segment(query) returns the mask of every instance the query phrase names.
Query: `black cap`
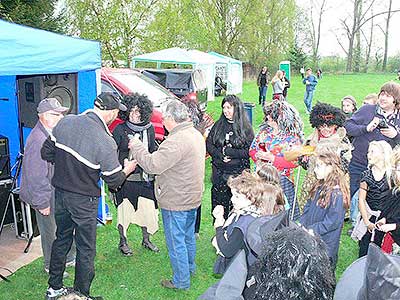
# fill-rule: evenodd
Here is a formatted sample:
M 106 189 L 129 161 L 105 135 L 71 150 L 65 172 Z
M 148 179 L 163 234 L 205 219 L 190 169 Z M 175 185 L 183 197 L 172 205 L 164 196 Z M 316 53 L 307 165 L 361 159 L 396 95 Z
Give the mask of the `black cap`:
M 94 102 L 94 106 L 102 110 L 109 110 L 118 109 L 122 111 L 127 111 L 127 107 L 121 103 L 117 97 L 115 97 L 112 93 L 106 92 L 104 92 L 97 96 L 97 97 Z

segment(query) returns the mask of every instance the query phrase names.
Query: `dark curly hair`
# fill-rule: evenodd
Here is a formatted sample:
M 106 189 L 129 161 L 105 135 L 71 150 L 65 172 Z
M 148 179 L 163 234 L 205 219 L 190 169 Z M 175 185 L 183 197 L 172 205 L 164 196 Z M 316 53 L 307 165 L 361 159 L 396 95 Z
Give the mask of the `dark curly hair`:
M 339 127 L 342 127 L 344 123 L 346 118 L 343 112 L 338 108 L 326 103 L 322 103 L 318 102 L 312 109 L 310 115 L 310 123 L 313 128 L 317 128 L 325 124 L 329 126 L 335 125 Z
M 271 300 L 292 299 L 315 300 L 332 300 L 334 293 L 335 281 L 325 246 L 320 238 L 312 236 L 303 229 L 296 226 L 295 228 L 291 228 L 287 227 L 277 231 L 267 234 L 264 238 L 264 246 L 263 251 L 255 264 L 251 267 L 256 281 L 256 285 L 252 299 L 258 300 L 265 299 Z
M 139 108 L 141 119 L 141 123 L 148 124 L 150 121 L 153 110 L 153 105 L 146 95 L 144 95 L 137 93 L 130 93 L 132 94 L 125 95 L 122 101 L 123 104 L 127 107 L 127 111 L 125 112 L 120 111 L 119 116 L 122 120 L 126 121 L 129 120 L 129 115 L 132 108 L 137 107 Z

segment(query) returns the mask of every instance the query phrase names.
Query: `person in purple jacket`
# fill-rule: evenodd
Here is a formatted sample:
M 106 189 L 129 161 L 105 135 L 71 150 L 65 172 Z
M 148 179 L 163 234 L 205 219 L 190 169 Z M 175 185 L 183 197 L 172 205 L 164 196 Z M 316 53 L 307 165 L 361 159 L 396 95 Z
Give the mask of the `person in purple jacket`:
M 346 121 L 345 126 L 348 135 L 353 138 L 353 145 L 352 158 L 349 165 L 350 183 L 350 192 L 351 198 L 356 193 L 360 185 L 360 176 L 363 171 L 367 169 L 368 162 L 367 157 L 368 148 L 371 141 L 385 140 L 393 147 L 400 143 L 400 114 L 399 110 L 400 106 L 400 85 L 394 82 L 387 82 L 381 88 L 378 97 L 378 103 L 375 105 L 366 104 L 353 114 L 351 118 Z M 350 210 L 352 212 L 357 206 L 357 199 L 355 196 L 352 202 Z

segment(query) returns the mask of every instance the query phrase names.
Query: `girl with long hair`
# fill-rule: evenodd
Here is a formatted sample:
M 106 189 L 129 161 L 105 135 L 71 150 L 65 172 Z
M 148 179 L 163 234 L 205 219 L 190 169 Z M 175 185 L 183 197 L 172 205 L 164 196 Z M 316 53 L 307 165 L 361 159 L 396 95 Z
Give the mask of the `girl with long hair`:
M 284 88 L 285 88 L 285 84 L 283 81 L 284 76 L 282 71 L 280 70 L 278 70 L 275 75 L 272 79 L 271 82 L 273 89 L 273 95 L 272 99 L 275 100 L 275 99 L 279 100 L 283 94 Z
M 391 249 L 387 252 L 392 253 L 400 254 L 400 185 L 400 146 L 398 146 L 393 150 L 392 161 L 392 174 L 391 178 L 392 188 L 390 196 L 386 199 L 381 213 L 380 218 L 381 218 L 376 224 L 377 229 L 392 236 L 393 240 L 396 245 L 392 244 Z
M 317 180 L 312 187 L 310 193 L 310 197 L 299 220 L 302 225 L 308 229 L 312 229 L 315 234 L 319 235 L 326 245 L 331 264 L 333 270 L 335 270 L 338 257 L 338 253 L 340 238 L 346 210 L 349 206 L 350 200 L 348 182 L 345 178 L 344 173 L 339 155 L 334 151 L 328 148 L 320 148 L 316 155 L 316 161 L 314 170 Z
M 359 196 L 359 211 L 363 222 L 367 228 L 366 232 L 359 241 L 359 257 L 365 256 L 368 251 L 368 247 L 372 237 L 372 233 L 376 227 L 375 224 L 380 211 L 384 208 L 385 201 L 390 195 L 391 182 L 390 181 L 392 168 L 391 161 L 392 149 L 389 143 L 385 141 L 372 141 L 369 145 L 367 156 L 368 160 L 368 169 L 361 173 Z M 375 230 L 374 243 L 380 247 L 383 237 L 383 233 Z M 359 232 L 355 229 L 355 233 Z
M 249 121 L 244 111 L 244 106 L 241 100 L 236 95 L 227 95 L 222 101 L 221 106 L 223 111 L 220 117 L 211 129 L 206 141 L 207 152 L 209 153 L 212 159 L 212 188 L 211 192 L 212 210 L 218 205 L 224 206 L 224 216 L 227 217 L 232 207 L 231 199 L 232 195 L 231 191 L 227 184 L 228 176 L 240 174 L 244 170 L 250 168 L 249 155 L 249 147 L 254 137 L 254 133 Z
M 150 240 L 150 234 L 154 234 L 158 229 L 158 214 L 157 205 L 154 192 L 154 175 L 145 173 L 141 167 L 137 166 L 134 172 L 129 175 L 124 183 L 116 193 L 116 202 L 118 217 L 118 223 L 117 227 L 120 235 L 119 249 L 124 256 L 132 256 L 132 251 L 127 242 L 127 231 L 130 224 L 132 223 L 140 226 L 142 231 L 142 246 L 157 253 L 160 250 Z M 129 151 L 128 146 L 129 140 L 129 136 L 139 135 L 140 139 L 147 147 L 149 152 L 153 152 L 157 149 L 155 141 L 155 134 L 153 125 L 150 122 L 153 106 L 147 96 L 134 93 L 124 97 L 123 102 L 127 107 L 127 111 L 119 114 L 124 123 L 118 125 L 112 133 L 118 147 L 119 161 L 123 164 L 124 159 L 129 157 Z
M 250 173 L 247 169 L 241 175 L 228 178 L 228 184 L 232 191 L 232 198 L 233 208 L 227 219 L 223 217 L 223 207 L 219 205 L 214 208 L 213 213 L 215 220 L 214 226 L 216 229 L 216 235 L 213 240 L 213 244 L 219 255 L 214 266 L 214 273 L 222 275 L 232 259 L 239 250 L 245 249 L 248 256 L 248 260 L 250 264 L 255 261 L 255 257 L 251 252 L 246 240 L 246 235 L 248 227 L 252 221 L 261 216 L 271 216 L 283 210 L 284 198 L 281 188 L 275 184 L 267 182 L 259 177 Z

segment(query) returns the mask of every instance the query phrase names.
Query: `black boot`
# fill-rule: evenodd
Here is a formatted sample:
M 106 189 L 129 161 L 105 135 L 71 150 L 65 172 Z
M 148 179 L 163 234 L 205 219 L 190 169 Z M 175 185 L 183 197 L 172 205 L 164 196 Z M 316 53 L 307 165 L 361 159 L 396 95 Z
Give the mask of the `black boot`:
M 149 239 L 150 234 L 148 232 L 146 227 L 141 227 L 142 229 L 143 240 L 142 241 L 142 246 L 154 252 L 159 252 L 159 250 L 157 246 L 152 243 Z
M 127 243 L 127 240 L 125 236 L 124 235 L 123 231 L 123 227 L 120 223 L 118 226 L 118 230 L 120 235 L 120 240 L 119 245 L 118 247 L 121 252 L 124 256 L 131 256 L 133 255 L 132 251 Z

